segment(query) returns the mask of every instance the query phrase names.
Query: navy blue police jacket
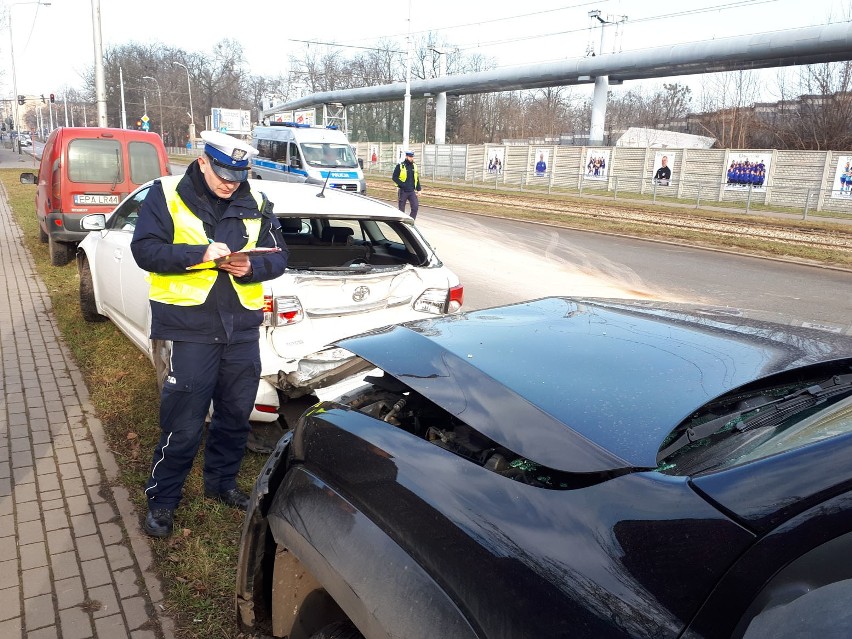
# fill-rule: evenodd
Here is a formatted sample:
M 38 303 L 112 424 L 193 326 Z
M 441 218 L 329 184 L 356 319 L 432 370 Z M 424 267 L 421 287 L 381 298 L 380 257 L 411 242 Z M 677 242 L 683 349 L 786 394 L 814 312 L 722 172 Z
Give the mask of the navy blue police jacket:
M 177 193 L 190 210 L 202 221 L 210 241 L 225 243 L 233 251 L 243 249 L 247 242 L 243 219 L 263 218 L 257 247 L 281 247 L 281 252 L 251 257 L 252 273 L 236 280 L 241 283 L 258 282 L 273 279 L 283 274 L 287 266 L 288 252 L 280 230 L 280 225 L 272 212 L 272 203 L 268 203 L 265 212 L 260 211 L 247 182 L 242 182 L 230 199 L 219 199 L 208 187 L 196 161 L 192 163 L 177 187 Z M 258 330 L 263 318 L 262 310 L 246 309 L 240 302 L 226 272 L 220 271 L 213 287 L 204 303 L 196 306 L 179 306 L 151 301 L 151 338 L 202 343 L 240 343 L 259 339 Z M 162 186 L 157 179 L 141 205 L 130 249 L 138 265 L 145 271 L 159 273 L 182 273 L 189 266 L 202 262 L 207 245 L 175 244 L 173 220 L 167 206 Z

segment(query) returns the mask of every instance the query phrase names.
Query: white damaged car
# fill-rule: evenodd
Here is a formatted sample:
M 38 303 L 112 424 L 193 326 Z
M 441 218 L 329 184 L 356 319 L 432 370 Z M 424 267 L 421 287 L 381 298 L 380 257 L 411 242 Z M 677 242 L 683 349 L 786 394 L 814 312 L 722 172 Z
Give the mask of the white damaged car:
M 262 376 L 251 421 L 268 422 L 279 420 L 282 404 L 352 375 L 349 364 L 359 360 L 346 350 L 327 346 L 343 338 L 386 325 L 457 312 L 463 304 L 463 289 L 456 274 L 443 265 L 407 214 L 372 198 L 307 184 L 252 180 L 252 186 L 264 192 L 273 204 L 289 250 L 289 265 L 283 276 L 265 283 L 265 318 L 260 333 Z M 162 383 L 171 343 L 149 339 L 150 318 L 147 273 L 138 267 L 129 248 L 140 206 L 152 183 L 148 183 L 133 192 L 110 215 L 94 214 L 83 217 L 83 228 L 90 231 L 79 245 L 77 260 L 80 283 L 80 308 L 86 321 L 110 320 L 150 358 Z

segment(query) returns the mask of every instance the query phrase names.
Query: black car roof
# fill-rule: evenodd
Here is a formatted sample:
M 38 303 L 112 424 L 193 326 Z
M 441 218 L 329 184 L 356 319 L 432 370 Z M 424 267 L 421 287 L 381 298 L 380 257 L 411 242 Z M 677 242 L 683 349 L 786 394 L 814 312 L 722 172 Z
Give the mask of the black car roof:
M 681 421 L 709 401 L 733 389 L 763 377 L 803 365 L 852 357 L 852 338 L 800 327 L 771 324 L 725 311 L 669 304 L 612 300 L 547 298 L 526 303 L 413 322 L 345 340 L 340 345 L 364 358 L 495 441 L 533 462 L 567 472 L 602 472 L 625 468 L 653 468 L 661 442 Z

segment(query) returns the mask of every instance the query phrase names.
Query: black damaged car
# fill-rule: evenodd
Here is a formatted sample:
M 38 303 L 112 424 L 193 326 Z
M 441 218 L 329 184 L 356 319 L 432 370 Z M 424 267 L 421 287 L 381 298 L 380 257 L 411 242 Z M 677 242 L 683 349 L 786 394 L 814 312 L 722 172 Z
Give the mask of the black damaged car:
M 363 385 L 334 400 L 314 405 L 280 442 L 257 481 L 241 539 L 236 609 L 242 631 L 289 638 L 449 638 L 674 637 L 852 637 L 852 368 L 852 337 L 800 327 L 765 323 L 731 311 L 642 302 L 551 298 L 383 329 L 340 342 L 373 369 Z

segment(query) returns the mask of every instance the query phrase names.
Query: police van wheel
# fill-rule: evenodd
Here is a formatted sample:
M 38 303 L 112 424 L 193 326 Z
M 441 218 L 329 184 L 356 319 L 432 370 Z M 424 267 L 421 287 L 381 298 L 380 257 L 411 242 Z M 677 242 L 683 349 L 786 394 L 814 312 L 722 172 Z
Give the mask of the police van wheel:
M 89 263 L 85 257 L 82 257 L 80 265 L 80 275 L 79 296 L 80 308 L 83 319 L 88 322 L 101 322 L 106 320 L 107 318 L 98 312 L 95 298 L 93 280 Z
M 49 252 L 51 260 L 51 264 L 54 266 L 64 266 L 70 262 L 74 253 L 74 245 L 69 243 L 56 241 L 53 237 L 49 237 Z
M 364 639 L 362 634 L 349 622 L 336 622 L 323 628 L 318 632 L 311 636 L 311 639 Z

